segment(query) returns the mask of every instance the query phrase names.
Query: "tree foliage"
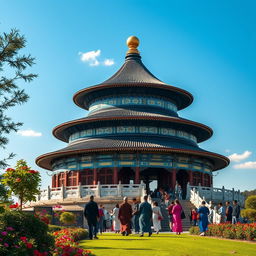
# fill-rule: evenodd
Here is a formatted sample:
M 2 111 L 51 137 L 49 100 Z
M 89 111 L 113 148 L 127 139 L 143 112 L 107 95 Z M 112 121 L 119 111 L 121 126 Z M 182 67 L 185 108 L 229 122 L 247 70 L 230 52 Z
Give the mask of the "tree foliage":
M 252 221 L 256 221 L 256 195 L 251 195 L 253 196 L 250 196 L 246 199 L 245 204 L 245 208 L 247 209 L 242 210 L 241 213 L 242 217 L 247 218 Z
M 38 75 L 31 73 L 24 73 L 26 69 L 34 64 L 34 58 L 29 55 L 19 55 L 20 50 L 26 47 L 26 40 L 24 36 L 20 34 L 17 29 L 12 29 L 10 33 L 6 33 L 0 34 L 0 147 L 4 149 L 8 142 L 6 135 L 13 131 L 17 131 L 22 124 L 21 122 L 14 122 L 10 117 L 6 115 L 6 111 L 12 107 L 21 104 L 25 103 L 29 97 L 23 89 L 19 89 L 18 81 L 31 82 Z M 7 160 L 12 158 L 15 154 L 11 153 L 5 158 L 0 160 L 0 168 L 5 168 L 7 165 Z
M 70 225 L 75 223 L 76 217 L 74 213 L 70 212 L 63 212 L 62 214 L 61 212 L 60 218 L 60 222 L 64 224 Z
M 250 196 L 246 199 L 245 203 L 245 207 L 248 208 L 256 210 L 256 195 L 252 196 Z
M 13 194 L 14 195 L 18 197 L 20 201 L 20 208 L 22 209 L 23 204 L 28 201 L 35 201 L 36 199 L 36 195 L 40 193 L 39 187 L 41 180 L 40 173 L 37 171 L 33 170 L 32 171 L 30 167 L 28 167 L 26 161 L 22 160 L 19 160 L 16 165 L 15 169 L 9 168 L 6 171 L 3 175 L 2 182 L 3 184 L 9 188 L 9 196 Z

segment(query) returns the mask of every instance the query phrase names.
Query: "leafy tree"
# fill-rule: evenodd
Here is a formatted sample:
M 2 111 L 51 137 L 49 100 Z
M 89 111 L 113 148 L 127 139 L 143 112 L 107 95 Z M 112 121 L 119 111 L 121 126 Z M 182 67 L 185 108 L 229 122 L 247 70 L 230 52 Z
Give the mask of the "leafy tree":
M 251 195 L 253 196 L 250 196 L 246 199 L 245 204 L 246 209 L 242 210 L 241 214 L 243 218 L 244 217 L 247 218 L 252 221 L 256 221 L 256 195 Z
M 9 168 L 6 171 L 3 175 L 2 183 L 8 187 L 9 189 L 8 194 L 9 192 L 9 196 L 14 195 L 18 197 L 20 201 L 20 209 L 22 209 L 23 204 L 28 201 L 35 201 L 36 199 L 36 195 L 40 193 L 39 187 L 41 180 L 40 173 L 37 171 L 33 170 L 32 171 L 30 167 L 28 167 L 26 161 L 22 160 L 19 160 L 16 165 L 15 169 Z
M 12 107 L 16 106 L 16 105 L 25 103 L 29 97 L 23 89 L 19 89 L 18 82 L 20 81 L 31 82 L 38 75 L 30 73 L 26 74 L 24 72 L 26 68 L 32 66 L 34 63 L 34 58 L 29 55 L 20 55 L 19 52 L 21 49 L 25 48 L 26 44 L 26 40 L 24 36 L 20 34 L 17 29 L 12 29 L 10 33 L 6 33 L 0 34 L 0 147 L 4 149 L 8 142 L 6 135 L 13 131 L 17 131 L 22 124 L 21 122 L 14 122 L 10 117 L 6 115 L 6 111 Z M 0 169 L 4 168 L 8 166 L 7 161 L 15 156 L 12 152 L 11 154 L 5 158 L 0 160 Z

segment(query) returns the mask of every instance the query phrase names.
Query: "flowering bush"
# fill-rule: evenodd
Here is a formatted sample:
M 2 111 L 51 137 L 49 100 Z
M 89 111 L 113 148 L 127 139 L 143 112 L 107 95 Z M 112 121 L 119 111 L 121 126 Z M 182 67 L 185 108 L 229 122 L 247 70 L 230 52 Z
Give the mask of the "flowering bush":
M 38 171 L 33 170 L 32 171 L 30 167 L 28 167 L 26 161 L 22 160 L 19 160 L 16 165 L 15 169 L 11 168 L 6 169 L 6 171 L 2 176 L 1 183 L 7 187 L 8 187 L 8 195 L 10 196 L 13 194 L 17 196 L 20 200 L 20 209 L 22 209 L 23 203 L 27 202 L 28 201 L 35 201 L 36 199 L 35 195 L 40 193 L 39 189 L 39 185 L 41 181 L 40 174 Z
M 222 237 L 224 238 L 235 239 L 250 240 L 248 241 L 256 240 L 256 223 L 246 224 L 240 224 L 242 223 L 235 224 L 225 223 L 223 224 L 213 224 L 208 226 L 208 228 L 207 235 L 212 236 Z M 190 231 L 190 234 L 198 235 L 200 233 L 199 228 L 200 227 L 191 227 L 189 231 Z
M 36 211 L 35 213 L 35 217 L 39 218 L 40 220 L 47 224 L 51 224 L 50 223 L 52 219 L 52 217 L 49 213 L 48 215 L 48 212 L 44 209 L 40 211 Z
M 88 237 L 88 233 L 86 230 L 79 228 L 67 228 L 69 229 L 65 229 L 58 231 L 54 232 L 53 235 L 55 238 L 55 249 L 53 255 L 56 256 L 74 256 L 72 255 L 79 256 L 91 256 L 93 255 L 90 251 L 79 248 L 77 241 L 85 238 Z
M 54 244 L 53 238 L 48 232 L 48 226 L 39 219 L 35 217 L 29 213 L 18 211 L 6 211 L 0 215 L 0 255 L 24 255 L 29 256 L 33 255 L 41 256 L 48 255 L 53 248 Z

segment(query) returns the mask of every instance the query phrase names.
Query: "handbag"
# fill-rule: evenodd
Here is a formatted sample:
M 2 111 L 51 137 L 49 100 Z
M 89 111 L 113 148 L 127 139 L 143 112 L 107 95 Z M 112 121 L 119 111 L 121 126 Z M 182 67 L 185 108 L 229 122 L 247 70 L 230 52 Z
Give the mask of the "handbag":
M 186 217 L 186 216 L 183 210 L 181 212 L 181 219 L 185 219 Z
M 161 221 L 163 220 L 163 217 L 160 215 L 158 215 L 158 220 Z

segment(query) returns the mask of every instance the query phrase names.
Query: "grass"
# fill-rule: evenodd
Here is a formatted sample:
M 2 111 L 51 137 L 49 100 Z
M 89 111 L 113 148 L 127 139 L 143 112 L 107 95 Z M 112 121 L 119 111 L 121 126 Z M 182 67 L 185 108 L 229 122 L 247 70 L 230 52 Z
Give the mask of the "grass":
M 179 236 L 171 234 L 164 234 L 154 235 L 151 237 L 138 237 L 138 235 L 131 235 L 127 237 L 124 237 L 118 234 L 109 234 L 99 235 L 99 240 L 82 240 L 80 244 L 84 249 L 90 250 L 97 256 L 171 256 L 224 256 L 228 255 L 243 256 L 252 256 L 256 255 L 256 243 L 249 243 L 241 241 L 220 240 L 216 238 L 193 236 L 187 234 L 183 234 Z

